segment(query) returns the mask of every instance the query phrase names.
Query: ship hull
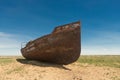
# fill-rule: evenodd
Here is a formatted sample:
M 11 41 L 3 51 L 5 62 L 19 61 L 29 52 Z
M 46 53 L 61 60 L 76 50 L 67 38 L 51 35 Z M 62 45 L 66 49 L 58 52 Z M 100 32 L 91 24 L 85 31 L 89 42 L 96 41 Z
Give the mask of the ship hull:
M 22 48 L 21 51 L 23 56 L 27 59 L 42 61 L 55 63 L 60 64 L 69 64 L 76 61 L 79 58 L 81 51 L 80 30 L 80 26 L 75 27 L 77 28 L 73 28 L 61 31 L 55 32 L 57 31 L 53 31 L 53 33 L 47 35 L 37 39 L 29 42 L 30 43 L 27 43 L 26 47 Z

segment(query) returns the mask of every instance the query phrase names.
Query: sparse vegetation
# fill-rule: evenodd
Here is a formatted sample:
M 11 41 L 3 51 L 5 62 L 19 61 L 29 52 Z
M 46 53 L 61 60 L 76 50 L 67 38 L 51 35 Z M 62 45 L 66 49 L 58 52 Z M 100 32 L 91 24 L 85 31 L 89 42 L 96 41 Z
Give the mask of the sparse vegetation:
M 2 65 L 10 63 L 14 61 L 13 59 L 9 58 L 0 58 L 0 64 L 2 64 Z
M 23 67 L 19 67 L 15 68 L 11 70 L 7 71 L 7 74 L 11 74 L 13 72 L 18 72 L 23 70 Z
M 49 80 L 47 79 L 54 80 L 120 80 L 120 56 L 81 56 L 78 61 L 72 64 L 66 65 L 58 65 L 47 63 L 31 60 L 27 60 L 22 57 L 18 56 L 19 57 L 15 56 L 17 57 L 0 57 L 0 80 Z M 95 74 L 95 76 L 92 75 Z
M 78 62 L 83 63 L 93 64 L 97 66 L 106 66 L 113 67 L 120 68 L 120 56 L 115 55 L 117 56 L 111 56 L 105 55 L 107 56 L 81 56 L 78 61 Z

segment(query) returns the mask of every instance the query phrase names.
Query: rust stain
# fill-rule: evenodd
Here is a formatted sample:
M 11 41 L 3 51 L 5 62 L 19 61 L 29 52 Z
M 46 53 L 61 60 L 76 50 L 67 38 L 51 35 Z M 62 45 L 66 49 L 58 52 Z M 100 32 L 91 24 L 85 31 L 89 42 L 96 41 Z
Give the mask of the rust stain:
M 78 21 L 79 22 L 75 22 L 68 24 L 56 27 L 51 34 L 46 35 L 36 39 L 27 43 L 25 47 L 21 49 L 22 54 L 26 59 L 30 59 L 34 60 L 43 61 L 54 63 L 61 64 L 69 64 L 76 61 L 79 57 L 81 52 L 81 33 L 80 22 Z

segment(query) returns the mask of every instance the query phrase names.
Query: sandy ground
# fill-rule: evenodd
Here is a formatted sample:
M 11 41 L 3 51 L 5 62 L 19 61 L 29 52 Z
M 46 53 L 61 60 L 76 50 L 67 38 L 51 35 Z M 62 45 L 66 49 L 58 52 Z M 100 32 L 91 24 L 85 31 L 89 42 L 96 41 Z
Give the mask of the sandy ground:
M 81 64 L 76 62 L 72 64 L 62 66 L 54 64 L 40 62 L 32 61 L 27 61 L 23 59 L 14 59 L 15 61 L 11 63 L 7 64 L 0 64 L 0 80 L 120 80 L 120 68 L 107 67 L 103 66 L 104 67 L 93 66 L 95 65 Z

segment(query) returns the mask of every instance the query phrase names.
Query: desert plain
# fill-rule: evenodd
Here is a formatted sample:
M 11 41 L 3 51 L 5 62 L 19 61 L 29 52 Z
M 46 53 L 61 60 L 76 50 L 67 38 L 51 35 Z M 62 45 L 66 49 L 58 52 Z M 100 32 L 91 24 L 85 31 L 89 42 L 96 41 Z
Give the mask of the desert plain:
M 89 56 L 85 55 L 87 56 L 80 56 L 80 58 L 75 62 L 71 64 L 67 65 L 60 65 L 51 63 L 36 61 L 32 60 L 28 60 L 24 58 L 21 56 L 0 56 L 0 80 L 120 80 L 120 55 L 113 56 L 113 55 L 95 56 Z

